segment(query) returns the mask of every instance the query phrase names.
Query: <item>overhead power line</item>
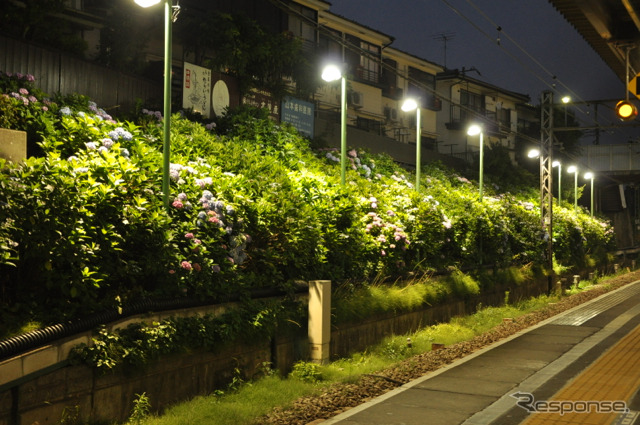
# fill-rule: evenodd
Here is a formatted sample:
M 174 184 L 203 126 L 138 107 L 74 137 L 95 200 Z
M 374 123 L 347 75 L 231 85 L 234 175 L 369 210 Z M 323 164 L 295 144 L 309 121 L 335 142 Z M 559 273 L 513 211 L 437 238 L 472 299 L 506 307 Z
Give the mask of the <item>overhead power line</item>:
M 557 84 L 564 88 L 571 95 L 575 102 L 571 102 L 572 106 L 583 116 L 587 116 L 592 119 L 590 112 L 578 106 L 579 103 L 588 104 L 578 94 L 562 81 L 558 79 L 556 75 L 544 66 L 535 56 L 531 54 L 524 48 L 513 38 L 497 23 L 493 20 L 479 7 L 471 0 L 464 0 L 478 13 L 498 31 L 500 35 L 504 35 L 512 44 L 541 69 Z M 497 45 L 501 50 L 515 61 L 525 70 L 531 74 L 552 90 L 556 89 L 555 85 L 548 82 L 546 78 L 541 77 L 537 72 L 507 50 L 501 41 L 499 36 L 497 40 L 485 31 L 471 19 L 454 6 L 447 0 L 442 0 L 444 4 L 448 7 L 455 13 L 466 21 L 482 34 Z M 600 117 L 619 132 L 620 130 L 609 117 Z M 576 113 L 575 118 L 582 121 Z M 592 121 L 597 125 L 597 122 Z

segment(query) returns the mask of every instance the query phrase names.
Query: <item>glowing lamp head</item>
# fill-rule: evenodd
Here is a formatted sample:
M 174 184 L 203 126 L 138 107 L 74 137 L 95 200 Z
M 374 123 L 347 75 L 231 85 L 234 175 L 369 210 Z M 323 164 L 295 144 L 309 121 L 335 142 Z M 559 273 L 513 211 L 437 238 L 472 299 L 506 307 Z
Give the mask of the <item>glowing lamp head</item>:
M 558 161 L 556 160 L 552 162 L 552 167 L 556 167 L 561 166 L 561 163 Z
M 616 114 L 620 120 L 625 121 L 629 121 L 634 119 L 638 116 L 638 111 L 634 104 L 629 101 L 625 100 L 620 100 L 616 105 L 615 110 Z
M 561 100 L 562 102 L 562 103 L 566 104 L 570 102 L 571 101 L 571 97 L 569 96 L 563 96 Z
M 532 149 L 528 152 L 527 156 L 530 158 L 536 158 L 540 156 L 540 151 L 537 149 Z
M 584 174 L 584 178 L 588 180 L 592 180 L 594 178 L 594 174 L 592 172 L 588 172 Z
M 567 172 L 570 173 L 577 173 L 578 171 L 577 166 L 573 165 L 572 165 L 568 167 Z
M 160 3 L 161 0 L 134 0 L 135 3 L 144 8 L 146 8 L 157 4 Z
M 330 82 L 338 80 L 342 77 L 342 73 L 339 67 L 335 65 L 327 65 L 323 70 L 321 78 L 325 81 Z
M 411 98 L 409 98 L 404 101 L 401 107 L 402 111 L 407 112 L 415 110 L 418 106 L 416 100 Z
M 467 131 L 467 135 L 472 136 L 478 135 L 480 134 L 482 130 L 480 126 L 476 124 L 474 124 L 470 126 Z

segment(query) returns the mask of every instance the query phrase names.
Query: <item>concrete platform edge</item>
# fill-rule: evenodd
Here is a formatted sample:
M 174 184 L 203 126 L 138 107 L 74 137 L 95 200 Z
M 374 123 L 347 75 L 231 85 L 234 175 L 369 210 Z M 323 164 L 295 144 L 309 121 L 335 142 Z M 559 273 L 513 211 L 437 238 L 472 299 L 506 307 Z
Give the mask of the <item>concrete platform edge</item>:
M 556 320 L 577 310 L 598 301 L 603 298 L 629 287 L 638 284 L 640 280 L 638 280 L 606 293 L 570 309 L 558 314 L 485 347 L 469 355 L 459 359 L 431 373 L 425 375 L 390 391 L 360 405 L 350 409 L 320 423 L 317 425 L 331 425 L 336 424 L 374 405 L 384 401 L 398 394 L 422 383 L 475 358 L 529 332 L 551 323 Z M 556 373 L 563 369 L 578 358 L 580 353 L 584 353 L 589 347 L 605 338 L 627 322 L 636 315 L 640 313 L 640 305 L 632 310 L 638 312 L 634 314 L 630 311 L 609 324 L 605 328 L 578 344 L 562 356 L 523 382 L 519 387 L 525 383 L 539 386 L 547 380 L 551 371 L 557 369 Z M 468 419 L 465 425 L 486 424 L 490 422 L 492 418 L 496 418 L 514 406 L 514 399 L 506 394 L 487 408 Z

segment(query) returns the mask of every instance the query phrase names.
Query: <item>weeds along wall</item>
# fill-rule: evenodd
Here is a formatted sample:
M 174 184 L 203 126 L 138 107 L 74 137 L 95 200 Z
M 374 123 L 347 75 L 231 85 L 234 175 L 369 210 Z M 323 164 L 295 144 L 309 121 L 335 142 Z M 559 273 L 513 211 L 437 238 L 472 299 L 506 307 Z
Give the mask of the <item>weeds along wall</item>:
M 308 359 L 309 351 L 306 328 L 301 326 L 298 332 L 281 335 L 253 344 L 235 341 L 208 351 L 202 350 L 183 354 L 164 356 L 141 367 L 125 367 L 106 374 L 96 369 L 82 365 L 48 365 L 50 370 L 14 381 L 15 385 L 2 387 L 0 394 L 0 425 L 30 424 L 37 422 L 41 425 L 58 424 L 63 416 L 72 414 L 83 420 L 101 421 L 126 420 L 131 413 L 136 394 L 146 393 L 154 410 L 159 411 L 172 404 L 199 395 L 209 394 L 239 380 L 246 380 L 261 376 L 268 367 L 274 367 L 283 373 L 289 372 L 296 361 Z M 512 301 L 539 295 L 547 291 L 547 279 L 529 280 L 517 286 L 496 286 L 491 290 L 476 296 L 450 300 L 434 306 L 426 306 L 411 312 L 384 315 L 332 326 L 331 343 L 331 358 L 339 358 L 374 345 L 390 335 L 407 333 L 458 316 L 475 312 L 479 305 L 496 306 L 504 303 L 507 290 Z

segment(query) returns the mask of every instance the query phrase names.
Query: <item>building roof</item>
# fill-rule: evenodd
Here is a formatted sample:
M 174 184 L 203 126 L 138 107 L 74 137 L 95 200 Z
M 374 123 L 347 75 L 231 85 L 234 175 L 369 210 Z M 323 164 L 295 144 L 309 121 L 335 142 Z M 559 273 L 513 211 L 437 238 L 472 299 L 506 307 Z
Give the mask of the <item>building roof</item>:
M 356 34 L 363 39 L 368 41 L 376 39 L 375 40 L 383 41 L 385 45 L 391 44 L 396 38 L 392 36 L 375 29 L 369 27 L 353 20 L 332 12 L 324 10 L 319 12 L 318 20 L 320 24 L 324 25 L 330 28 L 334 28 L 337 23 L 341 28 L 348 29 L 350 33 Z
M 629 53 L 630 73 L 632 77 L 640 71 L 640 0 L 585 0 L 581 1 L 571 0 L 548 0 L 553 7 L 560 12 L 622 81 L 626 82 L 626 62 L 627 50 Z
M 463 68 L 462 70 L 454 69 L 448 69 L 436 75 L 437 81 L 458 80 L 454 83 L 463 82 L 467 82 L 476 87 L 482 87 L 484 96 L 493 93 L 498 93 L 502 96 L 508 96 L 514 98 L 514 99 L 523 103 L 528 103 L 530 100 L 530 95 L 519 93 L 507 90 L 498 86 L 468 76 L 467 72 L 472 70 L 466 70 Z

